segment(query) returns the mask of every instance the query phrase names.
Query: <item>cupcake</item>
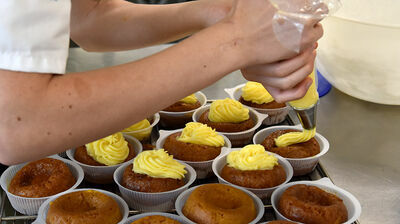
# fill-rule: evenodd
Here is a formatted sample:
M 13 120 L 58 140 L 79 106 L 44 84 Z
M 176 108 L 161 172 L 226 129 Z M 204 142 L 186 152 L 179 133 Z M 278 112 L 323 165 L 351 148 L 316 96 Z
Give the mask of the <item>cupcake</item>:
M 283 122 L 291 108 L 284 103 L 280 103 L 276 102 L 262 84 L 255 82 L 247 82 L 246 84 L 242 84 L 230 89 L 225 89 L 231 98 L 237 100 L 243 104 L 254 109 L 259 112 L 265 114 L 269 114 L 268 118 L 263 121 L 263 124 L 267 125 L 271 125 Z
M 125 224 L 186 224 L 189 222 L 187 222 L 181 217 L 177 215 L 169 213 L 155 212 L 150 212 L 148 213 L 144 213 L 137 215 L 129 217 L 124 223 Z
M 111 183 L 113 180 L 112 176 L 114 171 L 122 164 L 132 160 L 136 155 L 142 151 L 142 146 L 140 142 L 131 136 L 125 136 L 120 132 L 87 144 L 76 149 L 70 150 L 67 151 L 67 156 L 72 160 L 78 163 L 83 169 L 85 173 L 85 179 L 90 182 L 94 183 L 103 184 Z
M 196 177 L 195 171 L 189 166 L 183 163 L 174 160 L 172 156 L 165 152 L 163 148 L 156 150 L 150 150 L 142 152 L 134 159 L 133 163 L 125 164 L 117 169 L 114 174 L 114 180 L 119 187 L 122 196 L 132 208 L 142 211 L 168 211 L 173 208 L 173 203 L 179 193 L 186 189 L 192 183 L 193 183 Z
M 143 120 L 130 126 L 131 127 L 125 128 L 122 132 L 123 134 L 131 136 L 139 140 L 143 145 L 143 149 L 146 150 L 150 150 L 154 148 L 151 144 L 151 134 L 153 129 L 158 123 L 160 119 L 160 116 L 157 112 L 155 115 L 149 118 Z
M 175 129 L 184 128 L 185 124 L 192 121 L 192 116 L 194 111 L 199 108 L 205 104 L 207 100 L 205 95 L 201 92 L 197 92 L 197 93 L 190 95 L 168 107 L 159 112 L 161 118 L 160 122 L 161 126 L 165 129 Z

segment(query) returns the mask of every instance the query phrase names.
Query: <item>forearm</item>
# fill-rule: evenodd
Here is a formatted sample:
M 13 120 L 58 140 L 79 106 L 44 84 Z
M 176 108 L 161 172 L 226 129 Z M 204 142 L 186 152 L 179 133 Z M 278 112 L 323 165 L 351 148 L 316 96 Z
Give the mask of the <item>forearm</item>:
M 104 0 L 95 2 L 91 0 L 74 0 L 72 6 L 71 29 L 71 37 L 82 47 L 91 51 L 111 51 L 133 49 L 156 44 L 163 43 L 179 39 L 195 32 L 205 27 L 210 19 L 210 10 L 211 6 L 205 1 L 196 1 L 176 4 L 160 5 L 153 5 L 135 4 L 120 0 Z
M 55 76 L 44 79 L 42 74 L 33 75 L 17 74 L 18 79 L 11 82 L 7 81 L 0 85 L 5 93 L 14 93 L 15 100 L 1 100 L 1 117 L 8 118 L 1 121 L 0 140 L 0 148 L 7 151 L 1 153 L 9 157 L 0 162 L 7 163 L 15 163 L 33 159 L 60 152 L 66 149 L 87 143 L 118 131 L 162 109 L 180 99 L 214 82 L 233 70 L 239 68 L 240 62 L 236 56 L 240 54 L 234 46 L 233 42 L 223 29 L 211 28 L 192 37 L 162 52 L 139 61 L 99 70 L 61 76 Z M 40 87 L 32 87 L 29 83 L 36 83 L 40 78 Z

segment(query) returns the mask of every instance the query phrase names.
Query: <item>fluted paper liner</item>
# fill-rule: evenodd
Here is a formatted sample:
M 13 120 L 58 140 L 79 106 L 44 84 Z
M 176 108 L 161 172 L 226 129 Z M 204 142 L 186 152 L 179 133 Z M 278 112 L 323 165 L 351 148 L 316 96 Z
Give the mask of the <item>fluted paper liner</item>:
M 337 186 L 333 184 L 329 178 L 326 177 L 316 181 L 298 181 L 285 184 L 281 186 L 272 193 L 271 199 L 271 203 L 274 210 L 276 216 L 278 220 L 293 221 L 288 219 L 281 214 L 280 213 L 277 208 L 278 208 L 279 200 L 284 191 L 291 186 L 299 184 L 303 184 L 320 188 L 330 193 L 334 194 L 344 201 L 343 202 L 347 209 L 348 213 L 348 220 L 343 224 L 350 224 L 356 221 L 360 217 L 361 213 L 361 206 L 359 202 L 352 194 Z
M 249 108 L 252 108 L 258 112 L 263 114 L 267 114 L 269 115 L 263 122 L 264 125 L 272 125 L 280 123 L 284 121 L 291 108 L 288 104 L 285 107 L 273 109 L 266 109 L 251 107 Z M 228 94 L 231 99 L 239 100 L 242 94 L 242 89 L 245 85 L 246 84 L 241 84 L 231 88 L 225 88 L 224 91 Z M 250 107 L 246 105 L 245 105 L 243 106 Z
M 251 119 L 255 122 L 255 126 L 250 129 L 244 131 L 238 132 L 218 132 L 221 134 L 227 137 L 230 141 L 232 145 L 232 147 L 240 147 L 242 146 L 250 143 L 253 136 L 255 132 L 261 125 L 264 119 L 268 118 L 268 114 L 262 114 L 258 112 L 253 109 L 248 107 L 250 119 Z M 206 111 L 210 109 L 210 104 L 207 105 L 196 110 L 193 115 L 193 121 L 198 122 L 201 115 Z
M 179 194 L 188 188 L 196 179 L 196 172 L 192 167 L 187 164 L 180 162 L 181 164 L 185 165 L 187 173 L 184 179 L 185 185 L 177 189 L 171 191 L 155 193 L 150 193 L 134 191 L 129 189 L 122 186 L 122 179 L 124 171 L 129 164 L 125 164 L 121 166 L 115 171 L 114 176 L 114 181 L 118 186 L 122 196 L 131 208 L 141 211 L 145 211 L 154 212 L 154 211 L 163 212 L 171 211 L 173 209 L 175 200 Z
M 40 206 L 43 203 L 52 196 L 36 198 L 29 198 L 18 196 L 13 194 L 8 191 L 8 187 L 12 179 L 19 170 L 30 162 L 20 164 L 11 166 L 5 170 L 1 176 L 0 181 L 1 186 L 4 192 L 6 192 L 8 198 L 13 208 L 17 211 L 23 214 L 28 215 L 32 215 L 37 214 Z M 67 165 L 70 170 L 72 174 L 76 179 L 76 183 L 70 188 L 66 192 L 70 191 L 78 187 L 82 181 L 84 177 L 84 173 L 81 167 L 75 163 L 69 160 L 63 159 L 57 155 L 49 156 L 49 158 L 57 159 L 63 161 Z M 60 193 L 55 195 L 62 194 Z
M 320 146 L 320 152 L 316 155 L 310 157 L 302 158 L 286 158 L 292 166 L 294 172 L 294 176 L 298 176 L 307 174 L 313 171 L 318 163 L 320 157 L 327 153 L 329 149 L 329 144 L 328 140 L 318 133 L 316 133 L 315 138 Z M 254 135 L 253 140 L 253 144 L 261 144 L 267 136 L 276 131 L 279 130 L 293 129 L 301 131 L 303 130 L 301 126 L 272 126 L 274 127 L 269 127 L 261 130 Z
M 93 183 L 100 184 L 105 184 L 112 183 L 113 181 L 113 175 L 116 169 L 123 164 L 128 164 L 132 163 L 133 159 L 123 163 L 111 166 L 93 166 L 82 163 L 74 159 L 75 149 L 71 149 L 66 152 L 68 153 L 67 154 L 68 158 L 80 166 L 81 166 L 85 174 L 85 180 Z M 127 135 L 124 135 L 124 137 L 131 145 L 134 149 L 135 153 L 135 155 L 138 155 L 141 151 L 142 153 L 142 144 L 136 139 L 131 136 Z
M 202 185 L 200 185 L 191 188 L 181 193 L 178 197 L 175 203 L 175 208 L 178 215 L 182 217 L 190 224 L 195 224 L 194 222 L 189 219 L 183 214 L 182 210 L 189 196 L 192 192 L 193 190 Z M 256 218 L 251 222 L 248 224 L 255 224 L 263 217 L 264 213 L 264 206 L 260 198 L 259 199 L 256 195 L 249 191 L 241 187 L 230 185 L 231 186 L 240 190 L 244 192 L 252 198 L 254 202 L 256 208 L 257 214 Z
M 212 164 L 214 160 L 214 159 L 206 161 L 200 161 L 196 162 L 190 161 L 184 161 L 174 158 L 177 160 L 186 163 L 192 167 L 193 167 L 196 172 L 197 179 L 203 179 L 209 177 L 213 175 L 212 168 Z M 179 130 L 167 131 L 161 130 L 160 132 L 160 136 L 156 143 L 156 148 L 163 148 L 164 144 L 166 140 L 169 136 L 178 132 L 180 132 L 184 129 L 177 129 Z M 221 134 L 223 136 L 225 143 L 224 147 L 231 148 L 231 143 L 229 139 L 225 136 Z M 221 153 L 222 155 L 222 151 L 221 149 Z
M 256 195 L 262 200 L 266 202 L 270 197 L 273 191 L 280 186 L 284 184 L 289 182 L 293 176 L 293 169 L 289 162 L 284 158 L 274 153 L 269 152 L 267 152 L 272 154 L 278 158 L 278 161 L 280 165 L 284 168 L 286 174 L 286 178 L 284 182 L 274 187 L 268 188 L 263 188 L 259 189 L 255 188 L 249 188 L 237 185 L 234 184 L 227 181 L 220 176 L 220 174 L 223 168 L 227 163 L 227 157 L 230 152 L 239 150 L 242 148 L 234 148 L 230 150 L 229 150 L 222 155 L 216 158 L 212 164 L 212 168 L 214 173 L 217 177 L 220 183 L 228 184 L 231 185 L 244 188 L 250 191 Z

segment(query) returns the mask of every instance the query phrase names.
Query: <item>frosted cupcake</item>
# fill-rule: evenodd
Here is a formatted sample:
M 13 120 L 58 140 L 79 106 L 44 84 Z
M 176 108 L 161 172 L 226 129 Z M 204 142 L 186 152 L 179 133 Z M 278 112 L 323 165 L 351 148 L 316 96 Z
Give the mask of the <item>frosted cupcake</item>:
M 139 122 L 134 124 L 129 127 L 121 131 L 126 135 L 132 136 L 133 137 L 139 140 L 143 145 L 144 150 L 150 150 L 154 148 L 151 144 L 151 140 L 152 132 L 153 128 L 157 125 L 160 120 L 160 116 L 157 112 L 155 115 L 149 118 L 147 118 Z

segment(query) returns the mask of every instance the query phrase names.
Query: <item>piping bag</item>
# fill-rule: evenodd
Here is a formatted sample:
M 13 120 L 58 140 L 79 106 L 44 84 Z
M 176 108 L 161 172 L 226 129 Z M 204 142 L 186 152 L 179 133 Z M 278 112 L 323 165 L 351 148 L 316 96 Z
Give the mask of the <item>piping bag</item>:
M 319 21 L 332 14 L 340 8 L 341 4 L 340 0 L 270 0 L 271 3 L 277 10 L 273 18 L 273 26 L 274 34 L 283 46 L 290 50 L 300 53 L 300 49 L 302 36 L 305 25 L 307 22 L 314 21 Z M 316 126 L 316 117 L 317 105 L 319 97 L 316 88 L 314 71 L 309 75 L 314 81 L 303 98 L 289 102 L 289 105 L 295 110 L 304 130 L 313 130 Z

